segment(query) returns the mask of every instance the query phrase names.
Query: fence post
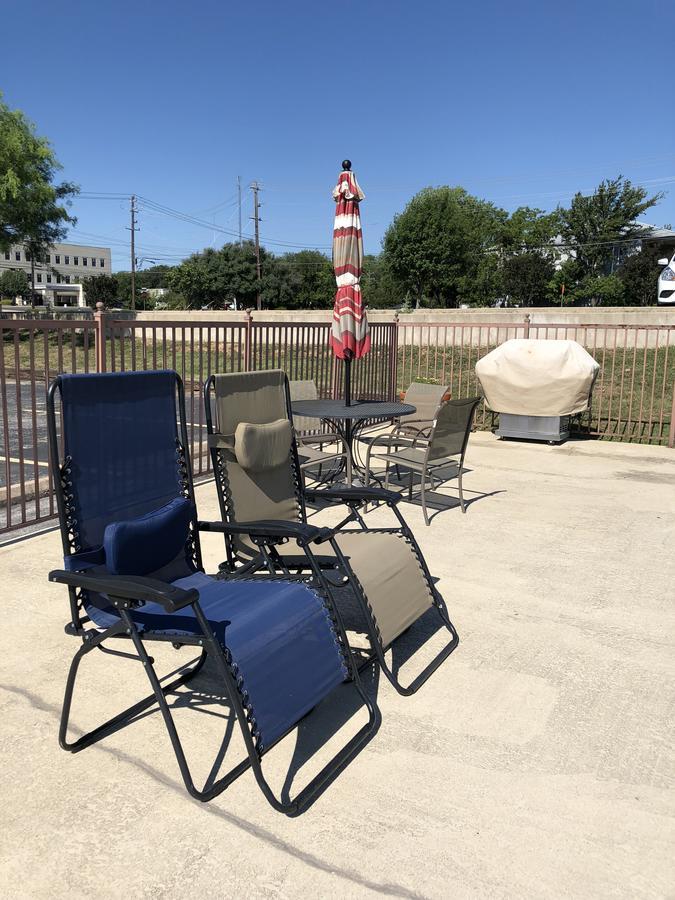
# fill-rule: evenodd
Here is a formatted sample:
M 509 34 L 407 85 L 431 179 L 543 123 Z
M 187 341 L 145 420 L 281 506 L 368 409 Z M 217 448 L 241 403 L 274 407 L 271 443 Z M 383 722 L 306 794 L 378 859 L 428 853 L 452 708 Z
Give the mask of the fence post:
M 527 313 L 524 318 L 524 337 L 529 339 L 529 335 L 531 318 L 529 313 Z
M 390 348 L 391 360 L 390 358 L 391 398 L 395 402 L 398 398 L 397 394 L 398 376 L 398 349 L 399 327 L 399 315 L 397 311 L 394 315 L 394 319 L 392 331 L 393 333 Z
M 103 303 L 97 301 L 96 310 L 94 314 L 95 326 L 96 369 L 98 373 L 106 372 L 106 320 Z
M 250 309 L 246 309 L 245 312 L 246 317 L 245 322 L 245 336 L 244 359 L 244 371 L 251 371 L 252 330 L 253 326 L 252 313 Z
M 675 446 L 675 383 L 673 386 L 673 395 L 671 407 L 670 425 L 669 432 L 668 447 L 674 450 Z

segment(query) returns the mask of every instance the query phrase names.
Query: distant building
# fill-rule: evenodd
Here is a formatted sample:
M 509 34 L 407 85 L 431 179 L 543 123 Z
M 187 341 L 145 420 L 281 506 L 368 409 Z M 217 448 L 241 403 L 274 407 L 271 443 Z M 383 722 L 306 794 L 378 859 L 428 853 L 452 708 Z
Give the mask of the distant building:
M 642 250 L 651 249 L 660 251 L 661 255 L 670 257 L 675 251 L 675 230 L 665 227 L 657 227 L 639 223 L 644 229 L 644 235 L 637 238 L 634 250 Z M 623 258 L 631 253 L 623 253 Z M 618 264 L 620 264 L 623 259 L 619 257 Z
M 16 245 L 0 254 L 0 272 L 9 268 L 25 270 L 36 293 L 43 296 L 45 303 L 64 306 L 75 305 L 84 306 L 85 302 L 81 282 L 83 278 L 103 274 L 111 274 L 111 252 L 110 248 L 64 243 L 53 244 L 44 261 L 31 260 L 30 254 L 23 245 Z

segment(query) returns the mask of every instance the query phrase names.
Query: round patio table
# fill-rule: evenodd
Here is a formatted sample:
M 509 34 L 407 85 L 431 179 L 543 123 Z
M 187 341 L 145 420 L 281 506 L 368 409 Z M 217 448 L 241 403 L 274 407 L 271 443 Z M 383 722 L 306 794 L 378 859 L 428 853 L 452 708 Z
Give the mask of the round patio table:
M 343 438 L 349 450 L 352 461 L 352 468 L 361 476 L 365 476 L 365 469 L 359 460 L 355 459 L 354 445 L 362 430 L 370 423 L 389 420 L 416 413 L 415 405 L 398 402 L 367 400 L 355 400 L 348 407 L 343 399 L 317 399 L 292 401 L 291 407 L 294 415 L 316 418 L 326 422 Z M 343 469 L 342 465 L 333 474 L 333 481 Z

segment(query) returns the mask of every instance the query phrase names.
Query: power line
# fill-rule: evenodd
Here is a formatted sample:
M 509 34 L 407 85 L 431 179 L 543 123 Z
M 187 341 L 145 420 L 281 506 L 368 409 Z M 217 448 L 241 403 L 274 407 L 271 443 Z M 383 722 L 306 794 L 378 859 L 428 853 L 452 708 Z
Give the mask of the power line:
M 140 195 L 137 195 L 141 203 L 148 208 L 179 220 L 187 222 L 209 230 L 225 234 L 232 237 L 239 237 L 238 232 L 214 224 L 158 203 Z M 265 244 L 301 249 L 332 249 L 327 245 L 312 245 L 288 242 L 260 236 L 260 240 Z
M 241 176 L 237 175 L 238 199 L 238 221 L 239 241 L 239 245 L 241 248 L 243 244 L 242 235 L 242 206 L 241 183 Z

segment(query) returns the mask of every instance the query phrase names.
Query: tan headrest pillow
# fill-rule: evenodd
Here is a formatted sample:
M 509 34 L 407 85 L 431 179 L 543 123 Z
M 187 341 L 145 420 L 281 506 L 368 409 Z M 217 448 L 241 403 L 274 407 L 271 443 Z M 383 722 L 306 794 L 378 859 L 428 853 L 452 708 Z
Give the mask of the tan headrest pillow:
M 288 419 L 280 419 L 274 422 L 266 424 L 254 424 L 242 422 L 236 426 L 234 450 L 237 461 L 245 470 L 257 472 L 277 467 L 288 460 L 292 441 L 291 425 Z

